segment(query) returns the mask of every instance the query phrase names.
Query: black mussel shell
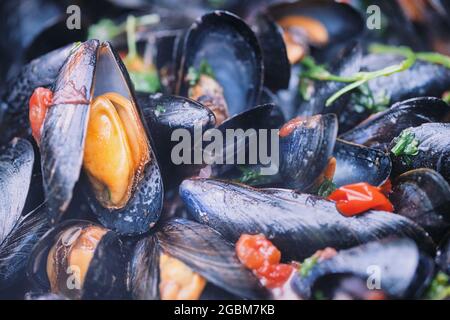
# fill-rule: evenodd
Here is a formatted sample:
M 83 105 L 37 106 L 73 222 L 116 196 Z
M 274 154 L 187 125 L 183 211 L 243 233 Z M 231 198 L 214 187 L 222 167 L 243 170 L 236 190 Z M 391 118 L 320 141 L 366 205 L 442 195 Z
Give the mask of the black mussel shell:
M 67 59 L 58 75 L 54 88 L 53 105 L 49 108 L 43 125 L 41 143 L 40 147 L 44 189 L 47 197 L 51 220 L 56 221 L 60 219 L 60 215 L 66 210 L 72 197 L 72 191 L 79 177 L 83 158 L 83 150 L 89 115 L 89 106 L 92 94 L 95 68 L 97 61 L 97 51 L 99 47 L 99 42 L 95 40 L 90 40 L 78 46 Z
M 440 269 L 448 275 L 450 275 L 450 234 L 449 232 L 442 240 L 438 247 L 436 258 L 436 262 Z
M 292 16 L 301 16 L 311 18 L 316 20 L 324 26 L 328 33 L 328 43 L 321 48 L 314 48 L 317 49 L 311 53 L 321 61 L 325 61 L 331 58 L 349 42 L 356 39 L 361 36 L 364 30 L 364 22 L 359 12 L 349 5 L 329 0 L 305 0 L 299 1 L 277 3 L 267 8 L 267 14 L 276 22 L 285 17 Z
M 53 84 L 57 77 L 58 73 L 74 46 L 75 45 L 69 45 L 64 47 L 50 52 L 32 61 L 23 67 L 18 75 L 14 77 L 6 83 L 5 88 L 0 100 L 0 130 L 3 134 L 0 138 L 0 144 L 6 143 L 14 137 L 23 137 L 31 134 L 31 129 L 29 124 L 28 109 L 29 100 L 33 92 L 36 87 L 47 87 Z
M 266 15 L 258 15 L 253 28 L 257 36 L 261 47 L 264 63 L 264 85 L 274 91 L 288 88 L 291 72 L 291 67 L 287 56 L 286 47 L 284 42 L 281 28 L 269 17 Z
M 206 61 L 211 67 L 217 81 L 223 88 L 230 115 L 234 115 L 257 104 L 261 93 L 263 81 L 263 61 L 257 38 L 248 25 L 238 17 L 231 13 L 223 11 L 216 11 L 203 16 L 191 26 L 185 37 L 181 51 L 181 60 L 178 75 L 177 86 L 175 93 L 182 96 L 187 96 L 189 84 L 186 77 L 189 68 L 194 67 L 198 69 L 202 61 Z
M 34 159 L 34 153 L 32 145 L 27 140 L 18 138 L 13 140 L 4 148 L 0 152 L 0 222 L 0 244 L 2 244 L 14 228 L 16 224 L 20 219 L 24 207 L 26 202 L 32 174 Z
M 127 264 L 123 247 L 122 242 L 114 232 L 105 229 L 106 232 L 98 243 L 82 284 L 80 295 L 81 299 L 93 300 L 102 299 L 117 299 L 126 298 L 128 294 L 126 288 L 126 280 Z M 50 251 L 55 243 L 64 232 L 71 228 L 77 228 L 81 229 L 97 225 L 91 222 L 82 220 L 68 220 L 49 230 L 40 240 L 34 248 L 27 267 L 27 275 L 32 284 L 33 291 L 38 292 L 47 293 L 51 292 L 50 284 L 47 273 L 47 259 Z
M 234 247 L 229 243 L 216 231 L 209 227 L 192 221 L 181 219 L 174 219 L 163 223 L 155 234 L 138 242 L 135 249 L 130 269 L 132 293 L 134 298 L 141 299 L 159 299 L 159 255 L 163 252 L 181 261 L 194 271 L 206 279 L 208 283 L 237 297 L 249 299 L 260 299 L 266 297 L 267 293 L 253 274 L 240 263 L 235 254 Z M 204 288 L 211 293 L 212 289 Z
M 339 136 L 344 140 L 364 145 L 386 151 L 392 139 L 399 135 L 406 128 L 418 126 L 424 123 L 433 122 L 440 122 L 448 118 L 450 110 L 448 105 L 440 99 L 432 97 L 419 97 L 400 102 L 393 105 L 390 109 L 372 116 L 351 130 Z
M 49 109 L 44 123 L 41 144 L 41 159 L 45 192 L 48 199 L 51 222 L 57 222 L 66 210 L 72 198 L 74 187 L 79 178 L 82 165 L 87 127 L 89 116 L 89 108 L 92 97 L 100 95 L 106 92 L 114 91 L 135 101 L 133 89 L 127 72 L 122 62 L 110 44 L 106 42 L 101 44 L 96 40 L 90 40 L 81 44 L 72 53 L 62 68 L 55 85 L 53 104 Z M 150 145 L 150 160 L 144 170 L 142 179 L 133 191 L 133 194 L 125 207 L 117 210 L 112 210 L 105 208 L 96 200 L 90 187 L 85 188 L 90 206 L 102 224 L 118 233 L 128 235 L 146 233 L 157 221 L 161 212 L 163 192 L 162 179 L 156 158 Z M 143 116 L 139 106 L 135 104 L 141 120 Z M 87 183 L 87 178 L 83 176 L 83 180 Z M 144 127 L 146 122 L 142 120 Z
M 325 170 L 332 155 L 337 135 L 337 120 L 335 114 L 325 114 L 302 118 L 302 117 L 294 119 L 286 123 L 280 130 L 280 139 L 279 143 L 280 153 L 279 155 L 280 165 L 278 173 L 282 181 L 282 187 L 304 191 L 311 189 L 316 181 Z M 288 126 L 293 126 L 292 130 Z
M 190 137 L 194 137 L 195 128 L 199 128 L 202 135 L 206 131 L 215 126 L 215 119 L 214 115 L 210 110 L 199 103 L 190 99 L 184 97 L 163 95 L 160 94 L 150 95 L 139 93 L 137 96 L 138 105 L 141 107 L 155 147 L 155 150 L 164 178 L 165 185 L 169 186 L 181 181 L 184 178 L 193 174 L 195 168 L 200 169 L 193 165 L 176 165 L 172 163 L 171 154 L 172 150 L 180 141 L 172 141 L 172 134 L 178 129 L 189 132 Z M 195 147 L 194 139 L 190 142 L 192 147 L 192 154 Z
M 405 129 L 405 132 L 414 137 L 414 141 L 418 143 L 418 153 L 415 155 L 402 155 L 396 156 L 391 152 L 391 156 L 393 163 L 393 172 L 395 176 L 413 169 L 426 168 L 432 169 L 438 172 L 450 183 L 450 152 L 449 148 L 450 144 L 450 124 L 436 123 L 425 123 L 418 127 Z M 396 137 L 391 143 L 389 147 L 391 151 L 398 142 Z
M 397 177 L 393 182 L 393 187 L 392 192 L 389 197 L 395 208 L 395 212 L 412 220 L 425 229 L 438 242 L 446 232 L 450 230 L 450 187 L 446 180 L 436 171 L 429 169 L 417 169 L 405 173 Z
M 434 277 L 434 263 L 432 258 L 420 251 L 414 241 L 406 238 L 400 239 L 386 239 L 381 241 L 371 242 L 351 249 L 339 251 L 333 258 L 319 262 L 303 277 L 297 274 L 292 283 L 293 288 L 302 298 L 309 299 L 315 294 L 311 291 L 315 283 L 325 276 L 340 276 L 344 274 L 354 275 L 366 279 L 366 283 L 376 289 L 380 289 L 392 298 L 419 298 Z
M 381 186 L 389 178 L 392 168 L 392 163 L 388 154 L 381 151 L 352 143 L 338 139 L 337 140 L 333 154 L 336 160 L 336 168 L 333 182 L 339 187 L 350 184 L 362 182 L 366 182 L 375 186 Z
M 369 81 L 369 87 L 374 94 L 383 93 L 390 98 L 390 102 L 393 103 L 416 97 L 441 97 L 444 92 L 450 87 L 450 70 L 442 65 L 418 60 L 411 68 L 404 71 L 392 74 L 391 76 L 377 78 Z M 401 62 L 404 58 L 400 56 L 384 54 L 371 54 L 364 57 L 362 62 L 361 71 L 374 71 Z
M 402 216 L 385 212 L 371 211 L 359 216 L 349 218 L 343 216 L 337 211 L 334 203 L 321 198 L 284 189 L 256 189 L 239 184 L 209 179 L 190 179 L 184 181 L 180 187 L 180 195 L 193 219 L 217 230 L 228 240 L 234 243 L 243 233 L 252 234 L 262 233 L 268 237 L 280 250 L 287 261 L 294 259 L 299 261 L 310 256 L 320 249 L 327 247 L 342 249 L 390 236 L 405 236 L 413 239 L 428 252 L 433 250 L 434 245 L 424 230 L 415 223 Z

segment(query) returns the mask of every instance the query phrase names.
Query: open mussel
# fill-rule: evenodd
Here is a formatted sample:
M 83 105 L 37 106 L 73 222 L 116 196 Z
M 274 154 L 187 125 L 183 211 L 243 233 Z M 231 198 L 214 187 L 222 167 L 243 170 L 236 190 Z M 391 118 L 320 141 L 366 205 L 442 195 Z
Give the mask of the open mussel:
M 230 297 L 252 299 L 264 298 L 267 294 L 253 274 L 242 265 L 236 257 L 234 247 L 229 243 L 216 231 L 209 227 L 192 221 L 181 219 L 175 219 L 164 222 L 156 233 L 138 242 L 135 248 L 130 267 L 130 283 L 133 299 L 157 299 L 170 300 L 189 299 L 189 300 Z
M 28 265 L 28 276 L 32 283 L 34 292 L 51 293 L 63 296 L 70 299 L 117 299 L 126 297 L 126 285 L 125 281 L 126 271 L 126 261 L 121 242 L 116 234 L 105 228 L 87 221 L 77 220 L 69 220 L 48 231 L 42 238 L 34 249 Z
M 215 113 L 217 126 L 227 118 L 256 105 L 260 97 L 263 81 L 263 62 L 257 38 L 248 25 L 235 15 L 224 11 L 216 11 L 203 16 L 191 26 L 186 35 L 182 44 L 180 65 L 179 67 L 176 94 L 194 99 L 208 107 Z
M 334 257 L 320 262 L 313 266 L 306 275 L 296 274 L 292 284 L 295 291 L 304 299 L 309 299 L 322 296 L 318 282 L 322 281 L 331 284 L 339 278 L 351 276 L 365 280 L 366 288 L 372 289 L 378 299 L 399 298 L 418 298 L 422 295 L 434 276 L 434 263 L 432 258 L 420 251 L 417 245 L 412 240 L 405 238 L 399 239 L 386 239 L 368 243 L 351 249 L 339 251 Z M 327 286 L 322 284 L 322 288 Z
M 397 175 L 413 169 L 426 168 L 432 169 L 438 172 L 450 183 L 450 154 L 449 150 L 450 128 L 450 124 L 438 123 L 425 123 L 420 126 L 406 129 L 397 137 L 392 141 L 389 147 L 392 156 L 393 166 L 393 173 Z
M 432 97 L 419 97 L 397 103 L 387 110 L 383 112 L 373 115 L 351 130 L 339 136 L 344 140 L 364 145 L 386 151 L 388 146 L 394 138 L 400 134 L 402 130 L 411 127 L 415 127 L 427 122 L 440 122 L 448 118 L 450 110 L 449 106 L 440 99 Z
M 424 228 L 438 242 L 443 235 L 450 230 L 450 186 L 438 172 L 430 169 L 416 169 L 405 173 L 397 177 L 393 182 L 392 192 L 389 197 L 395 208 L 395 212 L 412 220 Z
M 375 186 L 380 186 L 388 180 L 392 169 L 392 163 L 388 154 L 378 150 L 351 143 L 343 140 L 337 139 L 333 153 L 333 156 L 336 160 L 335 171 L 333 181 L 336 185 L 338 187 L 355 183 L 366 182 Z
M 364 27 L 363 19 L 359 13 L 349 5 L 328 0 L 298 1 L 277 3 L 267 8 L 266 13 L 270 17 L 283 29 L 284 40 L 286 44 L 287 52 L 291 64 L 295 64 L 308 53 L 310 47 L 314 51 L 312 54 L 322 60 L 332 57 L 344 46 L 350 41 L 356 39 L 363 33 Z
M 44 188 L 52 222 L 59 221 L 70 203 L 74 187 L 79 179 L 81 168 L 84 167 L 83 182 L 87 184 L 86 192 L 90 206 L 102 224 L 121 234 L 140 234 L 149 230 L 158 219 L 161 211 L 163 191 L 161 175 L 140 109 L 136 102 L 128 74 L 119 58 L 109 43 L 100 43 L 96 40 L 90 40 L 79 45 L 68 58 L 61 70 L 55 83 L 52 103 L 48 108 L 42 128 L 42 138 L 38 142 L 40 146 Z
M 243 185 L 211 179 L 190 179 L 184 181 L 180 187 L 180 195 L 190 215 L 197 221 L 212 227 L 218 231 L 229 241 L 236 242 L 241 234 L 265 234 L 283 252 L 283 256 L 287 259 L 301 260 L 328 246 L 338 249 L 348 248 L 360 244 L 390 236 L 405 236 L 414 239 L 427 250 L 432 251 L 434 245 L 424 230 L 415 223 L 404 217 L 391 213 L 376 211 L 371 211 L 359 216 L 349 218 L 341 215 L 337 210 L 334 203 L 321 198 L 284 189 L 256 189 Z

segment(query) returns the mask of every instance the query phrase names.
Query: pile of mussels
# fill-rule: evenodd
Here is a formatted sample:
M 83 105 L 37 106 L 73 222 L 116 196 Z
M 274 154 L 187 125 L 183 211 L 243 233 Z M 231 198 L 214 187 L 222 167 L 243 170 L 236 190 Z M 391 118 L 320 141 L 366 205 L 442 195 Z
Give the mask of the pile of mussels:
M 449 1 L 361 1 L 305 0 L 293 2 L 269 1 L 185 1 L 182 8 L 174 1 L 76 1 L 82 17 L 69 22 L 66 1 L 34 0 L 3 0 L 0 6 L 0 75 L 0 298 L 9 299 L 450 299 L 450 105 L 450 40 L 448 36 L 450 9 Z M 172 135 L 179 128 L 193 134 L 200 127 L 203 133 L 210 129 L 277 130 L 279 165 L 274 175 L 261 175 L 264 164 L 174 163 L 172 153 L 177 144 Z M 190 151 L 207 147 L 194 142 Z M 69 28 L 69 23 L 80 24 L 79 28 Z

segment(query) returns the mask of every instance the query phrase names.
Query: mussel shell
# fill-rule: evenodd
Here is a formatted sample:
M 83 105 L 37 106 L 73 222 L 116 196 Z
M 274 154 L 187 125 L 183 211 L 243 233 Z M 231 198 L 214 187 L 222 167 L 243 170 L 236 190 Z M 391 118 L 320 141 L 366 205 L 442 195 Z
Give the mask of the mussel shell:
M 316 180 L 324 171 L 333 152 L 335 142 L 337 134 L 337 117 L 333 114 L 326 114 L 324 115 L 317 115 L 310 117 L 302 118 L 301 124 L 296 127 L 286 136 L 280 136 L 280 162 L 279 175 L 283 181 L 282 187 L 304 191 L 311 188 Z
M 442 121 L 448 117 L 450 110 L 449 106 L 440 99 L 432 97 L 419 97 L 396 103 L 390 109 L 372 116 L 351 130 L 339 136 L 344 140 L 364 145 L 386 151 L 392 139 L 399 135 L 406 128 L 418 126 L 424 123 L 431 122 L 438 122 Z
M 79 177 L 84 153 L 83 151 L 89 115 L 89 106 L 93 89 L 93 82 L 99 44 L 98 40 L 90 40 L 77 47 L 67 59 L 59 74 L 54 86 L 53 105 L 49 108 L 43 125 L 40 149 L 44 188 L 48 201 L 49 212 L 51 221 L 56 222 L 67 208 L 72 197 L 73 188 Z
M 0 244 L 0 290 L 11 287 L 24 278 L 28 260 L 34 247 L 44 234 L 49 230 L 50 226 L 48 222 L 45 205 L 42 205 L 32 212 L 18 220 L 10 233 Z
M 242 233 L 253 234 L 264 233 L 281 251 L 285 260 L 295 259 L 300 261 L 312 255 L 318 250 L 329 246 L 338 249 L 348 248 L 360 244 L 390 236 L 406 236 L 415 240 L 428 251 L 432 251 L 434 245 L 424 230 L 415 223 L 399 215 L 385 212 L 371 211 L 359 216 L 349 218 L 343 216 L 337 211 L 334 203 L 311 195 L 297 193 L 291 190 L 279 189 L 256 189 L 242 185 L 211 179 L 190 179 L 184 181 L 180 187 L 180 195 L 193 219 L 217 230 L 228 240 L 235 243 Z
M 393 167 L 393 173 L 396 175 L 412 170 L 412 169 L 427 168 L 435 170 L 441 174 L 450 183 L 450 151 L 449 147 L 450 143 L 450 124 L 436 123 L 425 123 L 420 126 L 408 129 L 410 133 L 414 134 L 415 139 L 419 142 L 418 150 L 419 150 L 418 154 L 413 156 L 408 156 L 407 159 L 403 156 L 399 156 L 399 157 L 392 155 Z M 390 151 L 395 145 L 396 143 L 395 138 L 389 147 Z
M 17 138 L 12 140 L 8 146 L 0 150 L 0 216 L 0 245 L 3 243 L 20 219 L 27 197 L 32 174 L 34 159 L 34 153 L 32 145 L 28 141 L 24 139 Z
M 215 126 L 215 119 L 214 115 L 210 110 L 199 103 L 190 99 L 182 97 L 157 94 L 153 95 L 138 93 L 137 97 L 138 103 L 142 110 L 154 144 L 156 153 L 164 178 L 164 184 L 168 186 L 178 182 L 185 177 L 192 173 L 194 169 L 191 165 L 187 167 L 182 165 L 174 167 L 171 161 L 171 152 L 178 141 L 172 141 L 172 135 L 174 131 L 179 129 L 186 130 L 194 137 L 194 131 L 196 127 L 200 128 L 202 134 L 207 130 Z M 191 146 L 194 146 L 195 141 L 191 141 Z
M 386 77 L 382 77 L 374 79 L 368 82 L 369 87 L 374 94 L 384 92 L 390 99 L 391 103 L 397 102 L 416 97 L 425 97 L 429 96 L 436 97 L 440 97 L 450 86 L 450 70 L 442 65 L 418 60 L 412 67 L 404 71 L 392 74 Z M 404 57 L 400 56 L 384 54 L 371 54 L 364 57 L 361 66 L 362 71 L 374 71 L 403 61 Z
M 450 233 L 448 233 L 442 240 L 438 247 L 436 258 L 436 262 L 440 269 L 440 270 L 444 271 L 447 275 L 450 275 Z
M 381 186 L 389 178 L 392 168 L 392 164 L 389 155 L 381 151 L 348 142 L 343 140 L 337 139 L 337 140 L 333 154 L 336 160 L 336 168 L 333 180 L 337 187 L 360 182 L 366 182 L 375 186 Z
M 189 85 L 185 78 L 190 67 L 198 68 L 202 60 L 206 60 L 212 68 L 217 82 L 222 86 L 230 115 L 234 115 L 257 104 L 261 93 L 263 81 L 263 61 L 257 38 L 248 25 L 238 17 L 231 13 L 223 11 L 216 11 L 203 16 L 191 26 L 186 35 L 182 46 L 180 67 L 178 73 L 177 87 L 175 93 L 182 96 L 187 96 Z
M 392 192 L 389 197 L 394 206 L 396 213 L 406 217 L 414 221 L 425 229 L 437 242 L 450 228 L 450 186 L 440 174 L 433 170 L 429 169 L 417 169 L 405 173 L 396 178 L 393 182 L 393 187 Z
M 269 17 L 265 15 L 260 15 L 256 17 L 256 19 L 253 30 L 254 29 L 259 41 L 261 47 L 264 63 L 264 85 L 274 91 L 288 88 L 291 72 L 291 67 L 287 55 L 286 47 L 284 42 L 281 28 Z
M 122 243 L 115 233 L 108 231 L 102 238 L 98 244 L 85 276 L 81 294 L 81 299 L 119 299 L 127 297 L 126 282 L 126 261 Z M 27 266 L 27 275 L 32 284 L 34 290 L 45 293 L 51 292 L 50 283 L 47 274 L 47 258 L 52 247 L 61 235 L 68 228 L 79 227 L 96 226 L 92 222 L 81 220 L 68 220 L 49 230 L 41 239 L 34 248 Z
M 58 73 L 74 46 L 75 45 L 68 45 L 64 47 L 50 52 L 40 57 L 35 59 L 28 64 L 23 66 L 19 74 L 7 82 L 4 91 L 0 100 L 0 130 L 2 134 L 0 138 L 0 144 L 8 143 L 14 137 L 18 136 L 23 137 L 31 133 L 28 114 L 28 103 L 33 91 L 37 87 L 46 87 L 52 85 L 57 77 Z
M 312 18 L 322 23 L 328 32 L 329 43 L 322 48 L 319 48 L 313 52 L 313 55 L 323 61 L 334 56 L 344 46 L 349 42 L 361 36 L 364 30 L 364 22 L 360 14 L 353 8 L 349 5 L 342 3 L 338 3 L 331 0 L 302 0 L 304 1 L 285 2 L 277 3 L 267 8 L 268 15 L 277 22 L 282 18 L 286 16 L 304 16 Z
M 401 239 L 389 239 L 368 243 L 355 248 L 340 251 L 337 255 L 330 259 L 320 262 L 314 266 L 306 277 L 296 276 L 293 281 L 293 288 L 302 298 L 309 299 L 313 293 L 311 289 L 316 281 L 327 275 L 331 275 L 352 274 L 367 279 L 368 284 L 371 277 L 371 270 L 377 269 L 380 277 L 381 290 L 387 293 L 390 297 L 397 298 L 419 298 L 431 281 L 434 275 L 434 263 L 432 258 L 421 252 L 415 243 L 411 240 L 406 238 Z M 376 276 L 375 271 L 372 275 Z
M 159 255 L 163 252 L 181 261 L 194 271 L 203 277 L 211 284 L 236 296 L 249 299 L 259 299 L 265 297 L 267 293 L 253 274 L 240 263 L 235 254 L 234 247 L 229 243 L 216 231 L 209 227 L 192 221 L 181 219 L 174 219 L 163 223 L 156 234 L 140 241 L 136 246 L 131 265 L 131 285 L 134 298 L 143 299 L 159 299 Z

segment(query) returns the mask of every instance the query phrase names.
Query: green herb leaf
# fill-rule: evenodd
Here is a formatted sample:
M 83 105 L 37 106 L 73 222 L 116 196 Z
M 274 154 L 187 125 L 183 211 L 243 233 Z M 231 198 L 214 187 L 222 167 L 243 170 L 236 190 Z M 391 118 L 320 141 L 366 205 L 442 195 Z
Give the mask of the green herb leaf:
M 299 272 L 301 277 L 305 277 L 309 275 L 310 272 L 318 262 L 318 257 L 314 256 L 311 256 L 303 261 L 303 263 L 301 263 L 301 266 Z
M 138 91 L 150 93 L 157 93 L 160 88 L 160 83 L 158 75 L 155 69 L 155 71 L 136 72 L 130 71 L 129 72 L 130 77 L 135 87 L 135 90 Z
M 268 180 L 267 176 L 262 176 L 260 172 L 259 168 L 254 168 L 243 166 L 238 166 L 238 168 L 242 173 L 242 174 L 239 178 L 234 180 L 235 182 L 242 183 L 250 185 L 259 185 L 268 182 Z
M 158 117 L 163 113 L 166 111 L 164 107 L 161 105 L 157 105 L 156 110 L 155 108 L 154 114 Z
M 334 184 L 332 180 L 328 179 L 325 178 L 321 185 L 319 187 L 317 193 L 317 195 L 325 198 L 327 197 L 337 189 L 336 185 Z
M 211 66 L 210 65 L 205 59 L 202 59 L 199 66 L 198 70 L 194 67 L 193 66 L 189 67 L 187 75 L 187 79 L 189 82 L 189 86 L 193 86 L 197 84 L 199 80 L 201 75 L 205 75 L 215 79 L 215 76 Z
M 101 19 L 100 21 L 93 25 L 89 27 L 88 32 L 88 39 L 97 39 L 101 41 L 106 41 L 111 40 L 119 35 L 123 31 L 121 27 L 115 24 L 112 20 L 108 19 Z
M 390 103 L 390 98 L 385 91 L 381 92 L 379 95 L 375 96 L 372 91 L 366 83 L 359 87 L 356 92 L 353 93 L 351 97 L 351 103 L 354 107 L 355 111 L 359 113 L 362 113 L 366 111 L 370 111 L 371 113 L 375 113 L 380 112 L 386 110 Z
M 425 296 L 426 299 L 435 300 L 443 300 L 450 297 L 450 287 L 449 276 L 446 274 L 442 272 L 438 272 L 430 285 L 430 286 Z
M 403 130 L 399 137 L 398 137 L 393 141 L 397 144 L 391 149 L 391 151 L 395 156 L 413 156 L 417 155 L 419 151 L 418 147 L 420 143 L 415 137 L 414 133 L 413 133 L 408 129 L 404 129 L 406 130 Z

